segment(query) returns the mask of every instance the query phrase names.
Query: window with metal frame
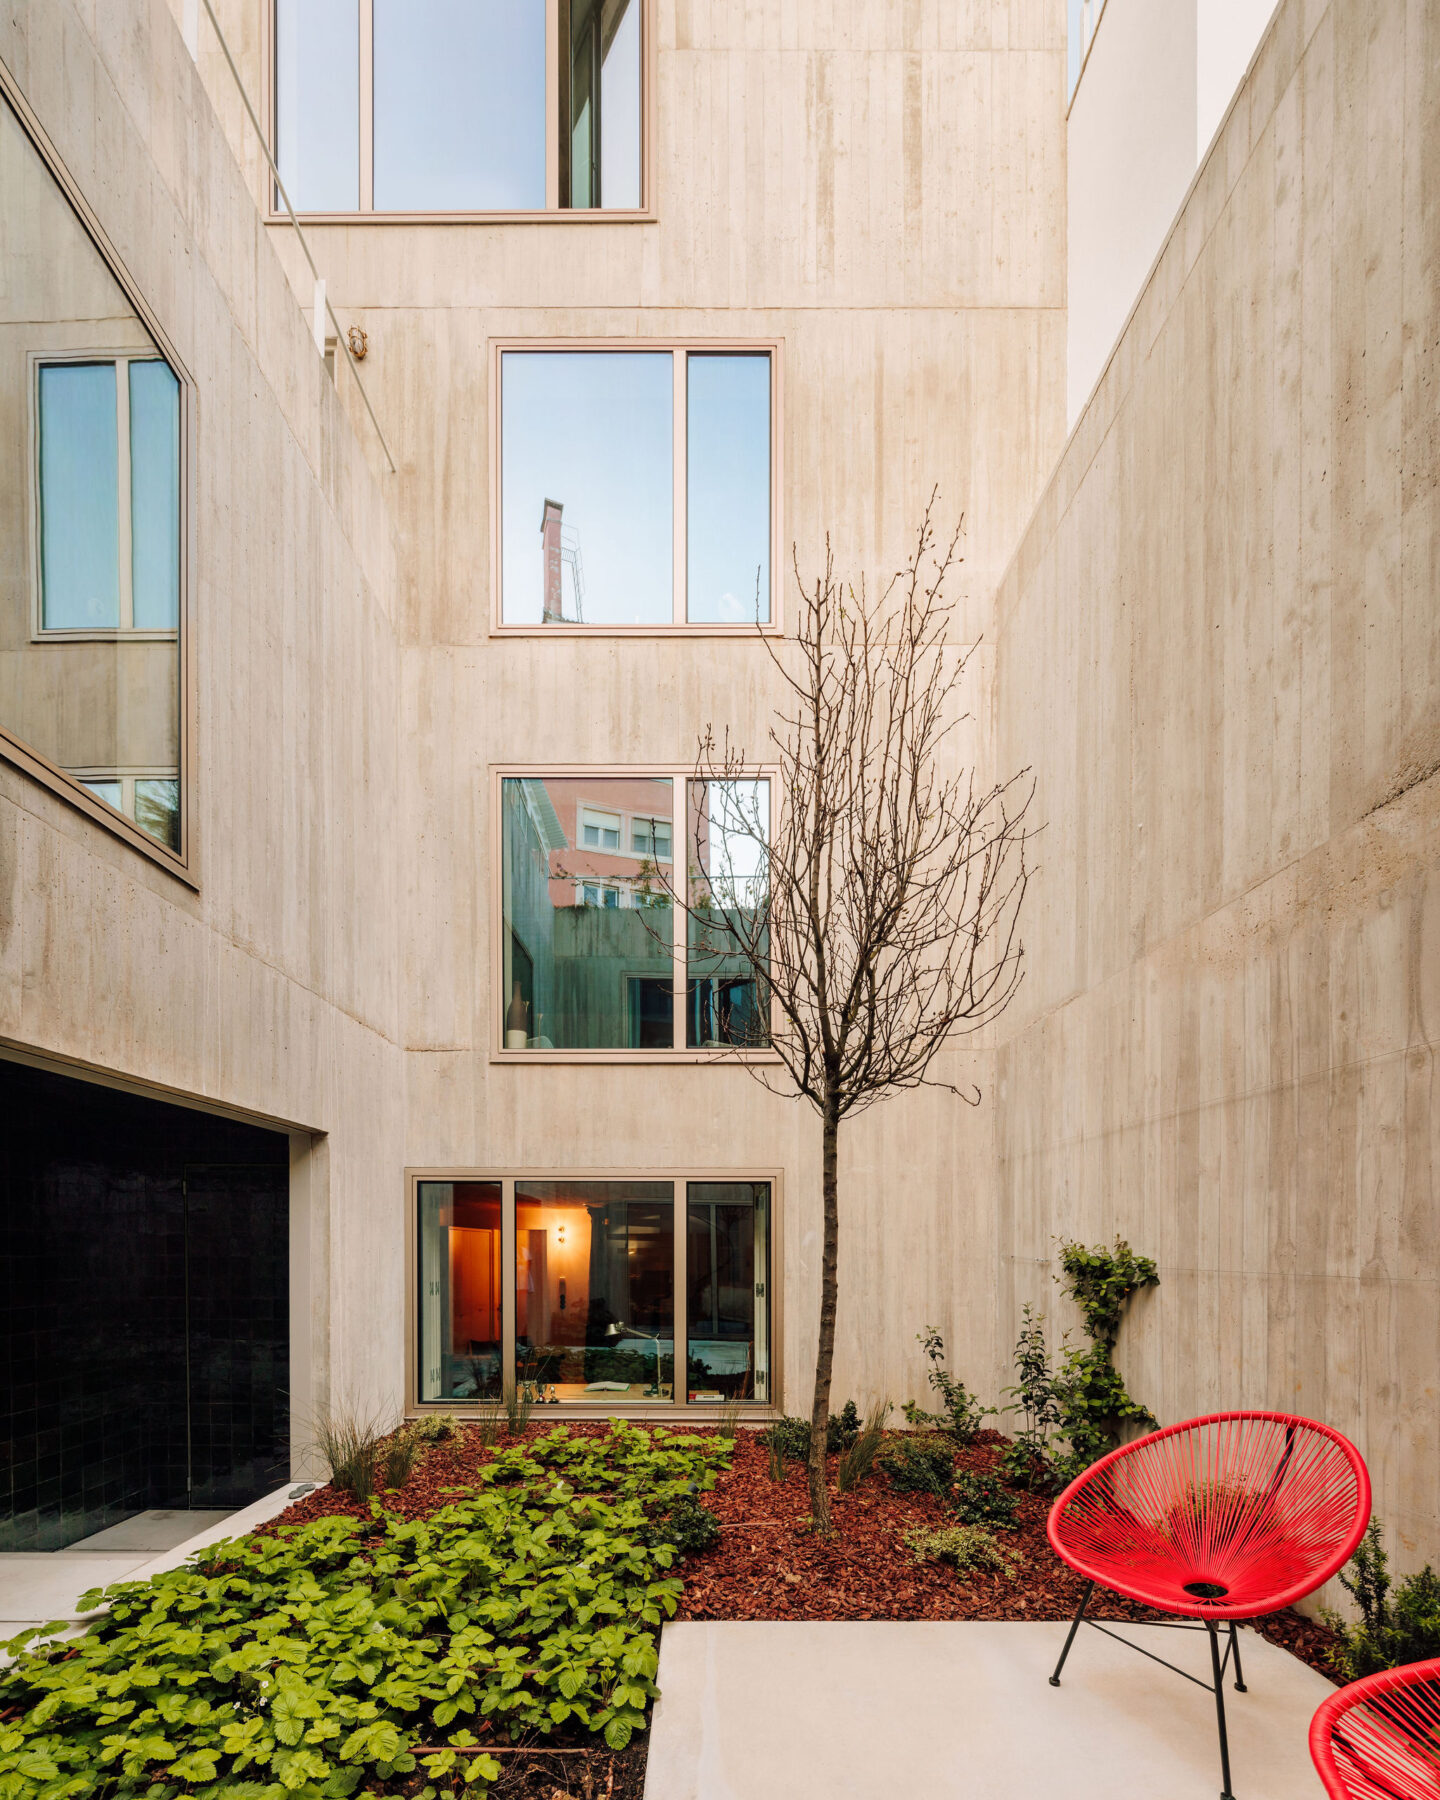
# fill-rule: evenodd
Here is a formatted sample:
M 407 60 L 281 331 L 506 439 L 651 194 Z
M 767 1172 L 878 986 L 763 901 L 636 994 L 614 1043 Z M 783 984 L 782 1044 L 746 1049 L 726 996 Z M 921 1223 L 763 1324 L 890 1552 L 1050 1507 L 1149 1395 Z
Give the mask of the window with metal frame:
M 497 974 L 499 1053 L 618 1056 L 768 1050 L 768 992 L 756 973 L 756 948 L 763 966 L 770 810 L 770 777 L 698 783 L 679 767 L 663 771 L 585 770 L 498 774 L 496 801 L 499 882 Z
M 705 1409 L 733 1402 L 766 1406 L 773 1402 L 772 1259 L 773 1182 L 741 1175 L 698 1178 L 649 1174 L 626 1177 L 420 1176 L 415 1185 L 415 1399 L 418 1404 L 491 1404 L 512 1390 L 537 1407 Z
M 775 346 L 630 343 L 593 346 L 498 345 L 495 366 L 498 425 L 496 449 L 499 629 L 753 630 L 776 622 L 771 588 L 774 533 Z
M 298 213 L 379 215 L 480 214 L 567 215 L 640 213 L 644 204 L 645 0 L 421 0 L 273 0 L 273 122 L 275 157 L 286 192 Z

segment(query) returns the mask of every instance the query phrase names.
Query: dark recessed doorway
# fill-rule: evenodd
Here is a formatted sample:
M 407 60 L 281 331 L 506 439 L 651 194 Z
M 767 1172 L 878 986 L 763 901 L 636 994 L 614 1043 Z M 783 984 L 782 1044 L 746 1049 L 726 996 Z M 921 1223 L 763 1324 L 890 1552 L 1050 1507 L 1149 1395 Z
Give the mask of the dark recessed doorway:
M 278 1133 L 0 1060 L 0 1467 L 0 1551 L 57 1549 L 147 1509 L 240 1507 L 286 1480 L 289 1470 L 288 1138 Z

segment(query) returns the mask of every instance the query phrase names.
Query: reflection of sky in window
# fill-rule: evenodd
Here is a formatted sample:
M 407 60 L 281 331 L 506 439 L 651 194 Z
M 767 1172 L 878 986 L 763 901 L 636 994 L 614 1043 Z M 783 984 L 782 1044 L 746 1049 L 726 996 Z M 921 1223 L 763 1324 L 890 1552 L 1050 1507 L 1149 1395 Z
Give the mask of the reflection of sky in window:
M 374 0 L 374 181 L 376 210 L 445 210 L 542 209 L 545 204 L 545 0 Z
M 568 545 L 577 549 L 583 578 L 583 620 L 590 624 L 670 623 L 673 616 L 672 514 L 673 510 L 673 365 L 670 353 L 507 353 L 503 356 L 502 539 L 503 619 L 508 623 L 540 623 L 543 598 L 541 523 L 545 499 L 561 502 Z M 567 578 L 566 615 L 572 605 Z
M 180 487 L 179 482 L 179 384 L 165 361 L 131 361 L 129 374 L 132 528 L 133 625 L 142 628 L 170 628 L 178 626 L 179 594 Z
M 758 574 L 760 622 L 769 620 L 770 480 L 770 366 L 768 356 L 691 355 L 688 360 L 688 619 L 700 622 L 755 622 Z
M 602 62 L 601 159 L 601 204 L 607 208 L 638 208 L 640 204 L 640 114 L 641 54 L 640 23 L 641 0 L 629 0 Z
M 39 371 L 40 496 L 43 621 L 46 628 L 107 628 L 119 625 L 117 400 L 115 363 L 43 365 Z
M 1082 61 L 1091 41 L 1106 0 L 1089 0 L 1088 19 L 1086 15 L 1085 0 L 1067 0 L 1067 68 L 1068 78 L 1067 91 L 1072 98 L 1080 75 Z
M 763 896 L 769 824 L 769 782 L 764 780 L 706 783 L 708 874 L 712 893 L 722 906 L 743 906 L 755 905 Z
M 356 0 L 278 0 L 276 15 L 277 133 L 278 167 L 292 204 L 300 211 L 352 211 L 359 205 L 359 8 Z

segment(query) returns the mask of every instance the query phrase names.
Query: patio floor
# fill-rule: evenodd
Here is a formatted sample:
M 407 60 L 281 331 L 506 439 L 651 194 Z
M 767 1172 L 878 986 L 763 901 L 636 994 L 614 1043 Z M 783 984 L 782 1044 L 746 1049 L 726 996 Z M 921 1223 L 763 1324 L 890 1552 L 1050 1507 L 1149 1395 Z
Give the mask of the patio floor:
M 80 1618 L 78 1600 L 87 1590 L 134 1578 L 142 1578 L 182 1563 L 205 1543 L 240 1535 L 285 1509 L 291 1490 L 284 1487 L 240 1510 L 154 1510 L 141 1513 L 62 1550 L 47 1552 L 0 1552 L 0 1642 L 13 1636 L 28 1625 Z
M 955 1622 L 696 1623 L 664 1627 L 646 1800 L 784 1800 L 917 1794 L 929 1799 L 1098 1800 L 1122 1794 L 1177 1800 L 1215 1800 L 1221 1785 L 1212 1696 L 1092 1629 L 1078 1636 L 1059 1689 L 1047 1680 L 1064 1639 L 1065 1625 Z M 1332 1685 L 1287 1653 L 1244 1630 L 1241 1650 L 1248 1693 L 1226 1689 L 1233 1791 L 1238 1800 L 1319 1800 L 1323 1792 L 1306 1750 L 1309 1722 Z M 1128 1627 L 1133 1638 L 1200 1676 L 1209 1670 L 1204 1634 Z

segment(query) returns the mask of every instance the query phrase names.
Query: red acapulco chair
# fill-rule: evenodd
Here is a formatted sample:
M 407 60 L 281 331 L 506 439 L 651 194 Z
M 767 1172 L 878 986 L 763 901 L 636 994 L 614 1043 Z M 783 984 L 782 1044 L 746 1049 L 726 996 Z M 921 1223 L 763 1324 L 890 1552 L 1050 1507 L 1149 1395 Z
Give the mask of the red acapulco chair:
M 1331 1800 L 1440 1800 L 1440 1658 L 1436 1658 L 1373 1674 L 1338 1690 L 1321 1704 L 1312 1721 L 1309 1736 L 1311 1757 Z
M 1052 1677 L 1056 1686 L 1082 1620 L 1113 1637 L 1120 1635 L 1084 1616 L 1096 1584 L 1178 1618 L 1164 1623 L 1175 1629 L 1204 1629 L 1209 1637 L 1213 1685 L 1218 1723 L 1224 1800 L 1232 1800 L 1223 1690 L 1224 1674 L 1233 1656 L 1236 1691 L 1245 1692 L 1235 1623 L 1282 1609 L 1317 1589 L 1349 1560 L 1364 1533 L 1370 1514 L 1370 1482 L 1364 1462 L 1350 1441 L 1323 1424 L 1279 1412 L 1242 1411 L 1207 1415 L 1154 1432 L 1104 1456 L 1067 1487 L 1051 1508 L 1046 1531 L 1054 1552 L 1088 1582 Z M 1222 1660 L 1217 1626 L 1228 1623 L 1228 1641 Z

